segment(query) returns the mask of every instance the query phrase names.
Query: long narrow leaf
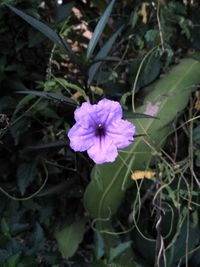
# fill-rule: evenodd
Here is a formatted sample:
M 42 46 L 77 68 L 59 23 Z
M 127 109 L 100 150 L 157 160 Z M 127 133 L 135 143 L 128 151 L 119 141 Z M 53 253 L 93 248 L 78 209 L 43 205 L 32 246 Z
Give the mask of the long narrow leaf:
M 46 149 L 55 148 L 62 147 L 66 146 L 67 142 L 61 140 L 57 140 L 59 141 L 56 141 L 44 144 L 39 144 L 32 146 L 28 146 L 27 149 L 30 150 L 37 150 Z
M 121 26 L 110 38 L 101 49 L 96 56 L 95 59 L 96 60 L 107 57 L 107 56 L 112 48 L 117 38 L 121 32 L 123 30 L 124 26 Z M 103 62 L 99 62 L 92 65 L 89 70 L 88 77 L 88 82 L 90 85 L 94 77 L 102 63 Z
M 42 92 L 33 90 L 29 90 L 31 91 L 17 91 L 17 93 L 24 94 L 32 95 L 41 97 L 51 100 L 59 101 L 63 103 L 65 103 L 69 105 L 77 107 L 76 106 L 78 105 L 77 102 L 72 99 L 69 98 L 65 96 L 60 94 L 60 95 L 53 93 Z
M 7 5 L 11 10 L 23 19 L 32 26 L 42 33 L 52 41 L 56 44 L 62 49 L 71 54 L 72 53 L 70 48 L 68 44 L 62 39 L 62 37 L 48 26 L 34 18 L 28 15 L 20 10 L 16 8 L 11 6 L 12 5 Z
M 86 55 L 87 61 L 90 58 L 99 40 L 99 38 L 102 33 L 109 18 L 113 8 L 115 1 L 116 0 L 112 0 L 110 4 L 109 4 L 101 18 L 98 23 L 95 29 L 92 37 L 89 43 L 87 51 L 87 57 Z
M 124 117 L 125 119 L 129 119 L 144 118 L 155 119 L 159 119 L 159 117 L 149 115 L 141 113 L 133 112 L 135 113 L 131 112 L 125 112 Z

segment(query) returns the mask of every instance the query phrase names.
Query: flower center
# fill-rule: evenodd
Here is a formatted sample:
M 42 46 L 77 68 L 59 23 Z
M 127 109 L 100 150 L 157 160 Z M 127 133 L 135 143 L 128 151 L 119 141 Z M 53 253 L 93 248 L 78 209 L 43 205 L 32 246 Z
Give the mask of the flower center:
M 103 125 L 102 124 L 98 124 L 96 130 L 95 135 L 100 137 L 105 136 L 105 129 Z

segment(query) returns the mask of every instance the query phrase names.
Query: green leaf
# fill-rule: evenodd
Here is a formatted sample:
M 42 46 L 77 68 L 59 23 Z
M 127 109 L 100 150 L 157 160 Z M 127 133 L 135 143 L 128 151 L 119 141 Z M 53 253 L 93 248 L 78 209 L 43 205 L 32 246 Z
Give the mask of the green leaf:
M 193 254 L 191 259 L 190 260 L 191 267 L 192 266 L 200 266 L 200 248 L 196 250 Z
M 98 218 L 97 226 L 99 230 L 109 228 L 111 224 L 111 219 L 117 210 L 124 196 L 126 189 L 134 182 L 128 177 L 131 177 L 131 170 L 145 169 L 149 164 L 152 159 L 152 154 L 159 150 L 163 145 L 167 137 L 171 130 L 170 124 L 175 118 L 186 106 L 192 91 L 195 89 L 195 85 L 200 82 L 200 64 L 198 61 L 191 59 L 184 59 L 176 66 L 172 67 L 170 71 L 165 76 L 154 83 L 144 98 L 144 104 L 135 111 L 138 113 L 144 113 L 149 115 L 158 116 L 160 120 L 144 119 L 141 120 L 137 119 L 130 119 L 131 122 L 135 124 L 137 130 L 137 134 L 147 134 L 147 136 L 141 138 L 137 138 L 129 147 L 120 152 L 120 155 L 115 162 L 101 165 L 96 165 L 93 170 L 91 176 L 92 179 L 85 192 L 84 199 L 85 208 L 93 219 Z M 149 144 L 154 144 L 155 151 Z M 152 114 L 152 107 L 154 107 L 154 113 Z
M 10 230 L 10 228 L 5 218 L 2 218 L 1 221 L 1 233 L 6 236 L 9 237 L 11 237 Z
M 15 119 L 17 113 L 18 113 L 20 109 L 24 108 L 24 106 L 28 104 L 33 98 L 33 97 L 32 95 L 28 95 L 24 97 L 19 101 L 19 102 L 16 107 L 14 112 L 12 116 L 12 120 L 14 120 L 14 117 Z
M 115 2 L 115 0 L 112 0 L 111 2 L 106 9 L 104 13 L 101 17 L 101 18 L 96 26 L 95 30 L 94 31 L 93 35 L 89 43 L 87 51 L 87 56 L 86 54 L 87 61 L 90 58 L 99 40 L 100 36 L 102 33 L 104 29 L 106 24 L 109 19 L 111 13 Z
M 39 223 L 37 222 L 35 225 L 34 231 L 31 232 L 30 241 L 29 239 L 30 245 L 30 249 L 29 247 L 28 252 L 30 255 L 37 252 L 38 251 L 43 249 L 45 245 L 45 238 L 43 229 Z
M 21 193 L 23 196 L 26 190 L 26 189 L 33 180 L 35 177 L 37 173 L 37 169 L 35 163 L 27 163 L 19 165 L 17 172 L 18 184 Z
M 130 249 L 128 246 L 127 250 L 119 255 L 120 256 L 116 258 L 113 262 L 113 264 L 108 264 L 109 267 L 115 267 L 113 266 L 118 267 L 145 267 L 143 266 L 138 265 L 138 263 L 136 263 L 135 258 L 131 247 Z
M 66 146 L 67 142 L 63 140 L 57 140 L 59 141 L 55 141 L 47 143 L 42 143 L 32 146 L 28 146 L 27 149 L 29 150 L 33 150 L 48 149 L 53 148 L 62 147 Z
M 125 113 L 124 111 L 124 116 L 122 116 L 126 119 L 130 119 L 133 118 L 131 119 L 135 118 L 133 119 L 139 118 L 143 118 L 156 119 L 160 119 L 157 117 L 145 114 L 133 112 L 127 111 Z
M 98 261 L 96 262 L 89 266 L 92 267 L 108 267 L 108 265 L 102 261 Z
M 193 141 L 198 144 L 200 144 L 200 125 L 198 125 L 198 126 L 194 128 L 193 133 Z
M 70 183 L 68 182 L 63 182 L 60 184 L 51 186 L 51 187 L 48 186 L 39 193 L 38 192 L 37 197 L 43 197 L 55 195 L 59 195 L 60 194 L 66 190 L 68 190 L 70 187 Z
M 7 258 L 9 258 L 10 255 L 11 257 L 11 252 L 6 249 L 0 249 L 0 262 L 1 264 L 5 262 Z
M 195 153 L 195 163 L 199 168 L 200 166 L 200 150 L 197 150 Z
M 55 81 L 61 85 L 61 86 L 67 90 L 72 89 L 70 90 L 75 90 L 75 91 L 80 93 L 80 95 L 82 95 L 87 102 L 88 98 L 85 92 L 81 87 L 76 84 L 71 83 L 66 80 L 67 79 L 59 78 L 55 77 Z
M 96 258 L 97 260 L 101 259 L 101 258 L 104 254 L 104 241 L 101 234 L 97 231 L 95 233 L 95 252 Z
M 160 73 L 161 67 L 161 63 L 160 56 L 157 50 L 155 52 L 151 53 L 147 59 L 146 60 L 146 64 L 145 62 L 144 68 L 141 69 L 141 75 L 138 82 L 140 83 L 140 88 L 142 85 L 142 87 L 146 86 L 152 82 L 157 78 Z
M 59 94 L 60 95 L 53 93 L 48 93 L 34 90 L 31 90 L 27 91 L 17 91 L 17 93 L 23 94 L 27 94 L 41 97 L 51 100 L 59 101 L 66 104 L 73 106 L 77 106 L 77 102 L 63 95 Z
M 48 107 L 43 108 L 45 109 L 39 111 L 40 114 L 46 118 L 59 119 L 60 119 L 60 118 L 54 110 Z
M 192 251 L 196 247 L 199 242 L 200 231 L 198 227 L 193 225 L 192 225 L 191 221 L 188 228 L 187 223 L 186 220 L 182 225 L 180 233 L 173 246 L 172 246 L 170 250 L 166 251 L 166 257 L 168 264 L 168 266 L 176 266 L 176 265 L 182 257 L 184 262 L 184 258 L 186 251 L 186 247 L 187 233 L 189 237 L 188 240 L 188 251 Z M 191 254 L 187 256 L 190 258 L 192 254 Z
M 16 146 L 17 145 L 18 145 L 20 139 L 22 135 L 22 133 L 26 132 L 30 125 L 30 122 L 28 117 L 24 117 L 22 118 L 14 123 L 15 124 L 12 124 L 10 128 L 10 132 L 14 140 Z
M 71 50 L 68 44 L 62 38 L 62 37 L 48 26 L 34 18 L 28 15 L 20 10 L 16 8 L 11 6 L 12 5 L 7 5 L 11 10 L 23 19 L 32 26 L 38 30 L 42 33 L 52 41 L 56 44 L 62 49 L 71 54 Z
M 104 45 L 100 50 L 96 56 L 94 60 L 96 61 L 103 58 L 107 57 L 107 56 L 111 50 L 117 38 L 123 30 L 124 26 L 121 26 L 110 38 Z M 94 64 L 93 63 L 89 70 L 88 75 L 88 83 L 90 84 L 92 81 L 94 77 L 102 63 L 103 62 L 98 62 Z
M 68 258 L 74 255 L 74 254 L 78 248 L 80 242 L 82 241 L 85 229 L 85 219 L 82 219 L 78 221 L 62 229 L 62 230 L 55 233 L 55 237 L 58 243 L 59 250 L 64 258 Z
M 16 253 L 18 254 L 13 255 L 7 259 L 3 266 L 4 267 L 17 267 L 18 264 L 21 256 L 21 253 Z
M 110 257 L 109 261 L 111 261 L 111 262 L 121 254 L 129 248 L 130 248 L 132 241 L 126 241 L 128 242 L 121 243 L 116 247 L 110 249 Z

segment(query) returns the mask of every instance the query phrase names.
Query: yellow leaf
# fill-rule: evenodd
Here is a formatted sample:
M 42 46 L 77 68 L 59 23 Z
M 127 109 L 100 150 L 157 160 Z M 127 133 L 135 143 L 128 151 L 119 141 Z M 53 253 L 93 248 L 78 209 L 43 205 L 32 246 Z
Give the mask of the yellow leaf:
M 150 4 L 145 2 L 143 3 L 142 4 L 141 8 L 138 13 L 141 17 L 142 15 L 142 22 L 145 24 L 147 24 L 147 18 L 148 16 L 146 7 Z
M 75 100 L 79 100 L 77 99 L 79 98 L 83 95 L 79 92 L 74 93 L 71 97 L 71 99 Z
M 94 93 L 100 95 L 100 96 L 104 94 L 104 90 L 101 88 L 97 86 L 90 86 L 90 90 Z
M 136 180 L 142 179 L 147 178 L 145 179 L 150 179 L 154 177 L 156 173 L 152 171 L 135 171 L 133 174 L 132 172 L 131 179 Z

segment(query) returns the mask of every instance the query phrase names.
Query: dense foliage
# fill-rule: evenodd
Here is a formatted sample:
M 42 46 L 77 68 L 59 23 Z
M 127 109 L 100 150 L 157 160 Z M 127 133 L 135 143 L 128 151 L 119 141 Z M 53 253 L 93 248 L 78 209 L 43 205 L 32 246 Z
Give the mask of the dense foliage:
M 199 209 L 200 125 L 199 121 L 200 99 L 198 88 L 200 81 L 200 66 L 198 49 L 200 49 L 200 6 L 198 1 L 167 0 L 149 1 L 130 0 L 124 1 L 93 0 L 63 1 L 62 5 L 55 1 L 29 0 L 1 0 L 0 5 L 0 175 L 0 266 L 7 267 L 46 266 L 59 267 L 98 267 L 115 266 L 130 267 L 177 266 L 196 267 L 200 266 L 200 224 Z M 137 133 L 135 140 L 127 149 L 123 149 L 114 163 L 95 165 L 85 152 L 76 153 L 70 148 L 67 134 L 74 123 L 74 110 L 86 101 L 96 103 L 104 97 L 120 102 L 124 110 L 124 117 L 136 125 Z

